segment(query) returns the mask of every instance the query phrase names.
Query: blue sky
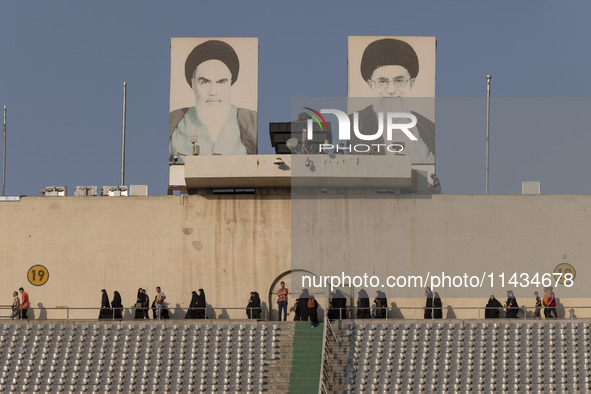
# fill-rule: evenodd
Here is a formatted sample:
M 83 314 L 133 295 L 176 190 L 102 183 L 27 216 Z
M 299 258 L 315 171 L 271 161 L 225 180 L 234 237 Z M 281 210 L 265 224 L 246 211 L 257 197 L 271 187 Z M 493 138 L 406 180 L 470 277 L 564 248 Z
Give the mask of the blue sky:
M 259 151 L 271 154 L 267 123 L 290 120 L 292 97 L 344 97 L 347 93 L 347 36 L 352 35 L 437 36 L 437 96 L 449 101 L 438 104 L 437 171 L 446 193 L 484 193 L 484 116 L 485 74 L 493 74 L 493 105 L 491 125 L 490 193 L 521 193 L 521 180 L 541 180 L 543 193 L 591 193 L 589 175 L 590 159 L 586 148 L 591 142 L 584 120 L 589 107 L 591 56 L 589 49 L 591 3 L 580 1 L 559 2 L 543 1 L 330 1 L 213 1 L 59 1 L 37 2 L 0 0 L 0 105 L 8 105 L 7 195 L 39 195 L 39 188 L 48 185 L 66 185 L 72 195 L 74 185 L 118 185 L 120 180 L 122 83 L 128 82 L 126 184 L 148 184 L 150 194 L 165 194 L 168 180 L 168 126 L 171 37 L 259 37 Z M 510 101 L 519 98 L 550 98 L 566 109 L 576 108 L 577 118 L 566 127 L 545 127 L 540 114 L 514 109 L 531 104 L 529 99 Z M 448 103 L 462 103 L 466 96 L 472 122 L 450 122 L 442 112 Z M 524 112 L 543 125 L 503 123 L 502 108 L 511 112 L 517 118 Z

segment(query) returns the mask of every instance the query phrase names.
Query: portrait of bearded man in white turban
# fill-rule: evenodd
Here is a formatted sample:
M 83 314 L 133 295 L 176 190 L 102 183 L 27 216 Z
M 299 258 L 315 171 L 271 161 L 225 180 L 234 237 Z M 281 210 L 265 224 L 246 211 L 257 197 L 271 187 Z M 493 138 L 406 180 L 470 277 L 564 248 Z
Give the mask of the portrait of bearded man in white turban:
M 200 155 L 228 155 L 257 154 L 257 112 L 244 108 L 238 108 L 232 104 L 232 87 L 239 77 L 240 62 L 235 50 L 228 43 L 218 40 L 209 40 L 195 47 L 188 56 L 185 62 L 185 78 L 194 95 L 194 106 L 175 110 L 170 113 L 169 160 L 170 164 L 184 164 L 184 157 L 192 154 L 192 137 L 197 137 Z

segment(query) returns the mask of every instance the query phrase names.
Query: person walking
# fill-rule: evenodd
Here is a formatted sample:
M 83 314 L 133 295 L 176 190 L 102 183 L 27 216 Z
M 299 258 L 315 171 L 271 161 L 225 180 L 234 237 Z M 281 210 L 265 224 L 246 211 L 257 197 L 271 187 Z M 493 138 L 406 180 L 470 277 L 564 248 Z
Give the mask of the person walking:
M 487 304 L 485 308 L 485 318 L 499 318 L 500 314 L 500 311 L 503 307 L 503 305 L 496 299 L 494 295 L 491 295 Z
M 318 303 L 315 299 L 313 295 L 310 295 L 310 297 L 308 301 L 308 307 L 310 315 L 311 327 L 315 327 L 318 326 L 318 310 L 317 312 L 318 307 Z
M 424 319 L 432 319 L 433 307 L 433 294 L 430 288 L 429 287 L 425 287 L 426 305 L 425 303 L 424 314 Z
M 436 319 L 442 319 L 442 302 L 438 292 L 433 292 L 433 318 Z
M 142 311 L 143 305 L 143 297 L 142 288 L 139 288 L 137 294 L 135 309 L 134 319 L 143 319 L 143 309 Z
M 519 311 L 519 306 L 517 302 L 516 298 L 512 290 L 508 290 L 507 293 L 507 300 L 505 305 L 506 311 L 506 318 L 517 318 L 517 315 Z
M 112 310 L 113 308 L 114 319 L 119 319 L 119 320 L 123 319 L 123 308 L 122 299 L 120 294 L 118 291 L 114 291 L 113 300 L 111 304 Z
M 141 302 L 142 306 L 143 318 L 146 320 L 150 320 L 149 316 L 149 312 L 150 306 L 149 297 L 145 289 L 141 288 Z
M 290 315 L 293 311 L 294 313 L 294 317 L 293 321 L 300 321 L 300 306 L 299 304 L 300 300 L 298 297 L 295 301 L 294 305 L 290 308 Z
M 19 290 L 21 294 L 21 300 L 22 298 L 21 305 L 21 319 L 28 319 L 27 313 L 30 305 L 29 296 L 24 290 L 23 287 L 20 287 Z
M 166 318 L 165 314 L 163 313 L 166 307 L 164 302 L 166 298 L 166 296 L 164 292 L 162 292 L 160 287 L 156 287 L 157 296 L 156 297 L 156 319 L 159 320 Z
M 549 308 L 548 317 L 551 318 L 557 318 L 556 303 L 555 293 L 553 291 L 553 287 L 549 285 L 548 289 L 549 293 L 548 302 L 548 310 Z
M 17 291 L 13 291 L 13 297 L 12 310 L 10 318 L 13 319 L 19 319 L 20 312 L 21 306 Z
M 535 291 L 534 294 L 536 300 L 535 303 L 534 318 L 541 318 L 541 312 L 542 302 L 537 291 Z
M 113 311 L 111 307 L 111 304 L 109 300 L 108 295 L 105 289 L 100 290 L 102 294 L 101 301 L 101 308 L 99 312 L 99 319 L 113 319 Z
M 185 315 L 185 319 L 196 319 L 197 311 L 197 300 L 198 296 L 196 291 L 192 291 L 192 297 L 187 311 Z
M 204 289 L 200 288 L 199 290 L 198 288 L 196 307 L 197 307 L 196 312 L 196 318 L 199 319 L 205 319 L 206 317 L 207 303 L 205 294 Z

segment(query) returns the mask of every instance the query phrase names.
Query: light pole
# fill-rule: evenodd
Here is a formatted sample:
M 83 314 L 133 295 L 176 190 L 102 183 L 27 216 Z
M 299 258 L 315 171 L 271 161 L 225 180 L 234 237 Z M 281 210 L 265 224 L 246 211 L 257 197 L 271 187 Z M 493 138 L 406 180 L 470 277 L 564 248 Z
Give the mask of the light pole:
M 3 166 L 2 187 L 2 196 L 5 196 L 5 185 L 6 163 L 6 123 L 7 109 L 6 105 L 4 105 L 3 126 Z
M 489 73 L 486 76 L 487 84 L 486 117 L 486 161 L 485 190 L 485 194 L 489 194 L 489 140 L 490 118 L 490 84 L 492 77 Z
M 125 180 L 124 176 L 125 170 L 125 142 L 126 120 L 126 82 L 124 82 L 123 85 L 123 115 L 122 138 L 122 147 L 121 170 L 121 186 L 124 186 L 124 182 Z

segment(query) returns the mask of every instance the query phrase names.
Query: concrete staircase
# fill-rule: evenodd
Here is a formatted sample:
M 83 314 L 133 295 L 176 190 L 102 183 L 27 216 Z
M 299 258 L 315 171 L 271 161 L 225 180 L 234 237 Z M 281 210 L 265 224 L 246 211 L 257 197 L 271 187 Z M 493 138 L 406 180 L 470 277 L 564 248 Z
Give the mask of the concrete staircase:
M 327 334 L 325 345 L 324 375 L 323 380 L 324 388 L 323 392 L 332 393 L 342 393 L 345 380 L 349 354 L 351 339 L 350 333 L 343 329 L 344 321 L 341 320 L 331 321 Z
M 323 327 L 323 322 L 316 327 L 311 327 L 309 322 L 296 322 L 295 333 L 293 345 L 293 358 L 289 392 L 292 393 L 318 393 L 322 355 Z
M 273 358 L 266 358 L 264 365 L 264 376 L 263 380 L 266 391 L 272 393 L 284 393 L 289 392 L 290 386 L 290 378 L 292 369 L 293 351 L 293 347 L 295 332 L 295 322 L 282 322 L 277 324 L 280 328 L 280 333 L 276 335 L 278 340 L 278 354 Z

